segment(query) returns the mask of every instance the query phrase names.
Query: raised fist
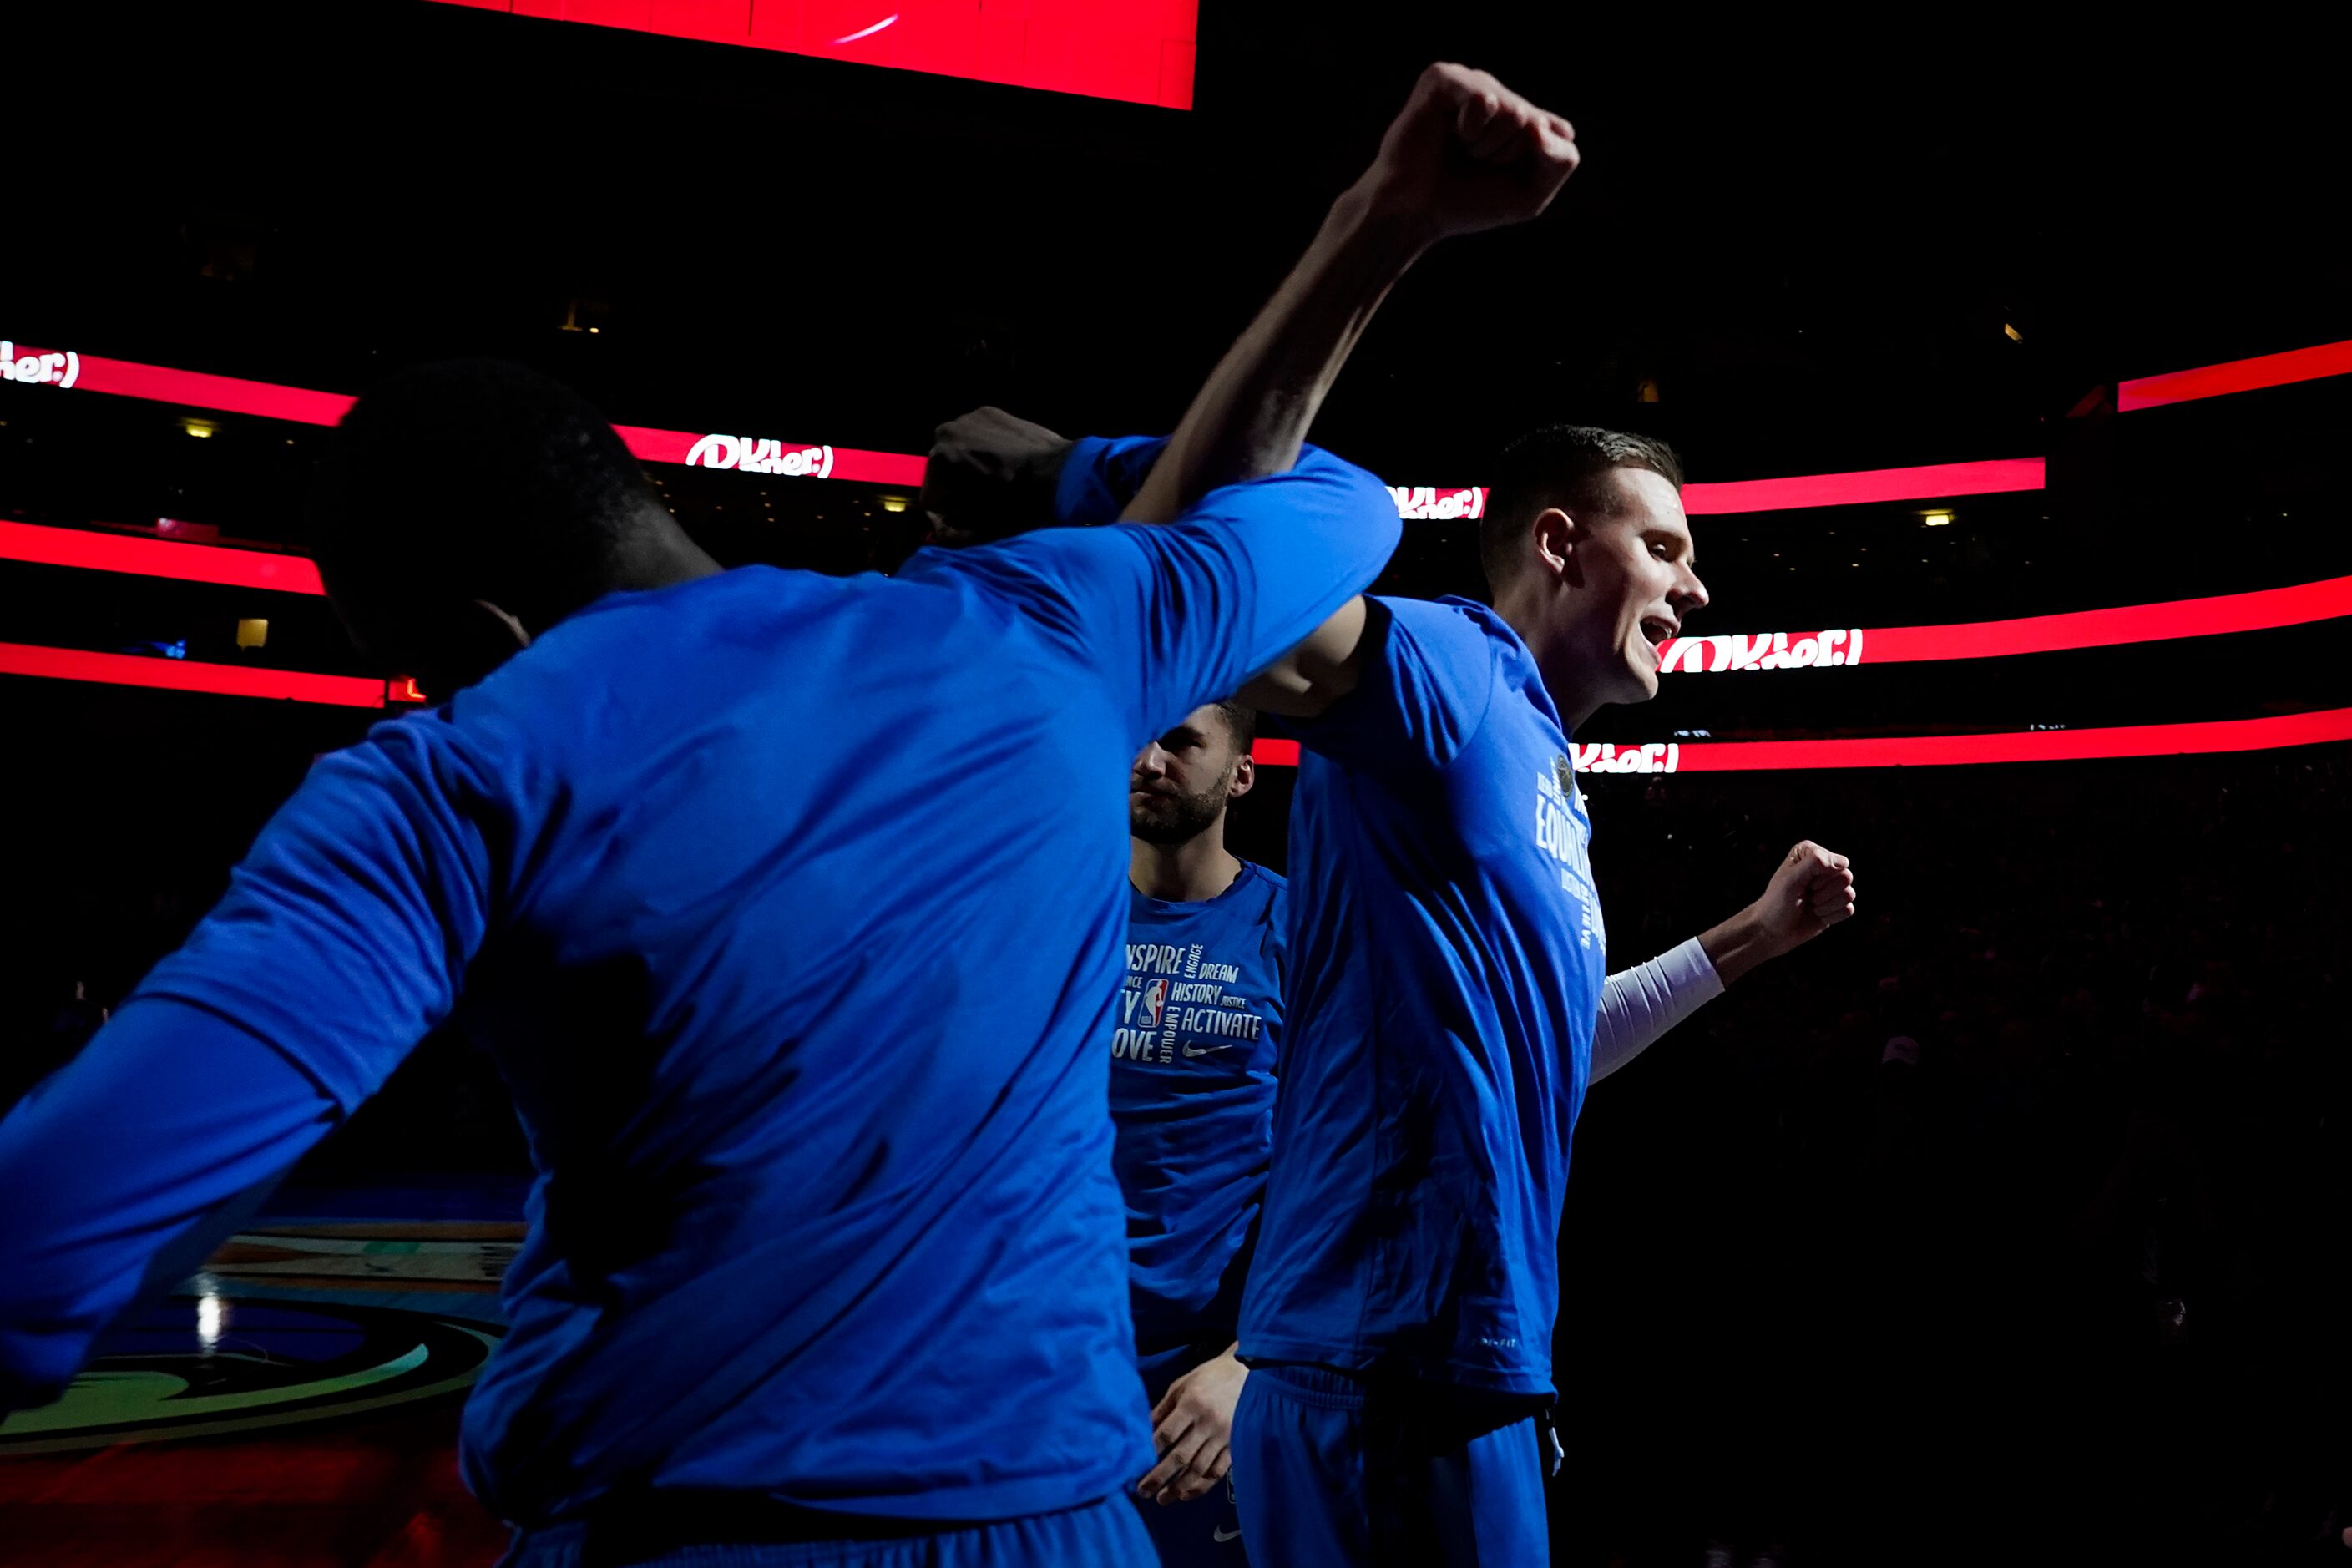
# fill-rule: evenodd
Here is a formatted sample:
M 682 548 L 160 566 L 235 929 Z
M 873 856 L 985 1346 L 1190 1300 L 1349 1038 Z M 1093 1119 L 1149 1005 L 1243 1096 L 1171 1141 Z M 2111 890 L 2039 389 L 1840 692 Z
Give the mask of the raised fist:
M 1051 523 L 1055 486 L 1074 441 L 992 406 L 983 406 L 939 426 L 927 462 L 920 500 L 932 523 L 934 541 L 948 544 L 974 543 L 1018 533 Z
M 1790 950 L 1853 915 L 1855 906 L 1854 882 L 1849 859 L 1808 840 L 1794 846 L 1772 874 L 1764 893 L 1754 907 L 1757 917 L 1778 951 Z
M 1364 183 L 1377 208 L 1413 228 L 1424 241 L 1528 221 L 1541 214 L 1579 164 L 1579 154 L 1570 123 L 1506 88 L 1492 74 L 1442 62 L 1424 69 L 1402 110 L 1391 125 Z

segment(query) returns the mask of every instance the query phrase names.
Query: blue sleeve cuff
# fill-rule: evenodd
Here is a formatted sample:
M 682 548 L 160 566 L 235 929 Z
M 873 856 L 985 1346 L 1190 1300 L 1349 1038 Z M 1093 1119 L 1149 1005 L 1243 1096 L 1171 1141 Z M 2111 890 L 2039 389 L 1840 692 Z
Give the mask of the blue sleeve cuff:
M 1066 526 L 1095 526 L 1115 522 L 1140 487 L 1171 439 L 1165 437 L 1092 437 L 1079 438 L 1066 458 L 1056 483 L 1054 508 L 1055 523 Z

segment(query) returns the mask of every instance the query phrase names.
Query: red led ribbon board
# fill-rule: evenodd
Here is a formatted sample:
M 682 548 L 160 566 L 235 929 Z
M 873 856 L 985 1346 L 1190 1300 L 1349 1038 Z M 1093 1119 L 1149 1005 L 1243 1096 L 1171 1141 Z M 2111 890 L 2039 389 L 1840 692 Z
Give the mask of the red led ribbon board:
M 2352 740 L 2352 708 L 2259 719 L 2083 730 L 1965 735 L 1781 742 L 1576 745 L 1574 762 L 1579 772 L 1659 773 L 1953 765 L 2260 750 Z M 378 680 L 0 642 L 0 674 L 377 709 L 386 707 L 386 684 Z M 1300 753 L 1297 742 L 1266 739 L 1256 742 L 1251 754 L 1262 765 L 1296 766 Z
M 354 402 L 352 396 L 57 351 L 43 352 L 10 344 L 9 379 L 315 425 L 333 425 Z M 1953 497 L 2043 489 L 2044 460 L 2030 458 L 1685 486 L 1685 508 L 1693 514 L 1715 514 Z M 623 425 L 614 426 L 635 455 L 648 461 L 909 486 L 920 485 L 925 459 L 921 455 L 877 452 L 721 434 L 704 435 Z M 1490 494 L 1486 488 L 1391 487 L 1401 514 L 1409 520 L 1479 519 Z
M 2063 731 L 1814 741 L 1576 745 L 1574 764 L 1578 772 L 1644 773 L 1934 766 L 2042 762 L 2265 750 L 2352 740 L 2352 708 L 2255 719 Z M 1262 765 L 1297 765 L 1299 748 L 1295 742 L 1258 741 L 1251 754 Z
M 2352 373 L 2352 340 L 2121 382 L 2116 394 L 2117 412 L 2129 412 Z
M 352 396 L 92 356 L 80 356 L 81 374 L 76 384 L 82 390 L 316 425 L 334 425 L 357 399 Z
M 441 0 L 447 4 L 984 81 L 1184 110 L 1192 107 L 1198 0 Z
M 923 456 L 808 445 L 760 437 L 695 434 L 629 426 L 614 426 L 634 455 L 645 460 L 753 472 L 920 487 L 927 460 Z
M 1870 629 L 1717 635 L 1673 639 L 1660 646 L 1660 671 L 1669 674 L 1834 667 L 2014 656 L 2267 629 L 2352 615 L 2352 576 L 2244 594 L 1988 622 Z
M 377 709 L 385 707 L 385 683 L 380 679 L 324 675 L 0 642 L 0 674 L 298 701 L 318 704 Z
M 1691 515 L 1722 514 L 1908 500 L 1943 500 L 1972 495 L 2042 489 L 2045 483 L 2045 462 L 2042 458 L 2022 458 L 1755 480 L 1686 484 L 1681 492 L 1685 510 Z
M 317 426 L 334 426 L 357 400 L 350 395 L 74 353 L 44 353 L 28 347 L 16 351 L 32 367 L 14 380 Z M 834 447 L 768 438 L 616 426 L 615 429 L 634 454 L 646 461 L 919 487 L 926 460 L 922 456 Z
M 1672 639 L 1660 646 L 1661 671 L 1668 674 L 1784 669 L 2014 656 L 2267 629 L 2352 615 L 2352 576 L 2242 594 L 1989 622 L 1886 628 L 1712 635 Z M 324 593 L 315 564 L 306 557 L 0 521 L 0 559 L 314 595 Z M 844 452 L 847 458 L 889 456 Z
M 324 591 L 315 564 L 310 558 L 0 521 L 0 559 L 320 596 Z
M 2038 491 L 2047 484 L 2044 458 L 2019 458 L 1751 480 L 1692 483 L 1681 491 L 1685 508 L 1692 515 L 1717 515 L 1863 504 L 1952 500 L 1965 496 Z M 5 379 L 313 425 L 333 425 L 355 401 L 349 395 L 5 342 Z M 923 456 L 836 447 L 770 438 L 615 426 L 633 453 L 646 461 L 913 487 L 922 483 Z M 2126 411 L 2352 372 L 2352 341 L 2122 383 L 2117 403 Z M 1409 520 L 1479 519 L 1490 495 L 1486 488 L 1391 487 L 1402 515 Z
M 2259 719 L 2079 730 L 1873 739 L 1688 744 L 1681 747 L 1678 772 L 1927 766 L 2038 762 L 2263 750 L 2352 740 L 2352 708 Z

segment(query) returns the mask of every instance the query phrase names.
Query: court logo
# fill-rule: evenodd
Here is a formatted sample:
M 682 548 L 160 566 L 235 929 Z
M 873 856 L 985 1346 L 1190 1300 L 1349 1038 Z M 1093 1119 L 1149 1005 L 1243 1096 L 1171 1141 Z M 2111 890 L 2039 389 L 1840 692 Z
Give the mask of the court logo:
M 0 339 L 0 380 L 25 384 L 55 384 L 66 389 L 74 386 L 79 377 L 80 365 L 78 353 L 72 351 L 41 353 L 29 351 L 20 354 L 16 343 Z
M 803 446 L 784 443 L 770 438 L 757 438 L 712 434 L 700 437 L 687 453 L 686 465 L 793 477 L 829 478 L 834 467 L 834 449 L 828 446 Z
M 0 1456 L 66 1451 L 138 1442 L 213 1436 L 329 1419 L 443 1396 L 456 1397 L 471 1386 L 500 1335 L 493 1325 L 377 1308 L 205 1295 L 171 1299 L 111 1333 L 104 1353 L 53 1404 L 0 1419 Z

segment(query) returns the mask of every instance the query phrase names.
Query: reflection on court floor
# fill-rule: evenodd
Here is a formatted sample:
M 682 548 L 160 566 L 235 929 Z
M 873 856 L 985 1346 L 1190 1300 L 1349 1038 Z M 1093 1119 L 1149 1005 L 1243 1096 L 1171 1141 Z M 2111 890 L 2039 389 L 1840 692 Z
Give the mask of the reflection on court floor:
M 262 1225 L 231 1238 L 186 1286 L 111 1332 L 94 1363 L 57 1404 L 0 1419 L 0 1555 L 12 1564 L 214 1563 L 488 1563 L 503 1550 L 506 1531 L 465 1492 L 456 1475 L 455 1447 L 460 1404 L 501 1334 L 496 1290 L 523 1234 L 517 1222 L 366 1220 Z

